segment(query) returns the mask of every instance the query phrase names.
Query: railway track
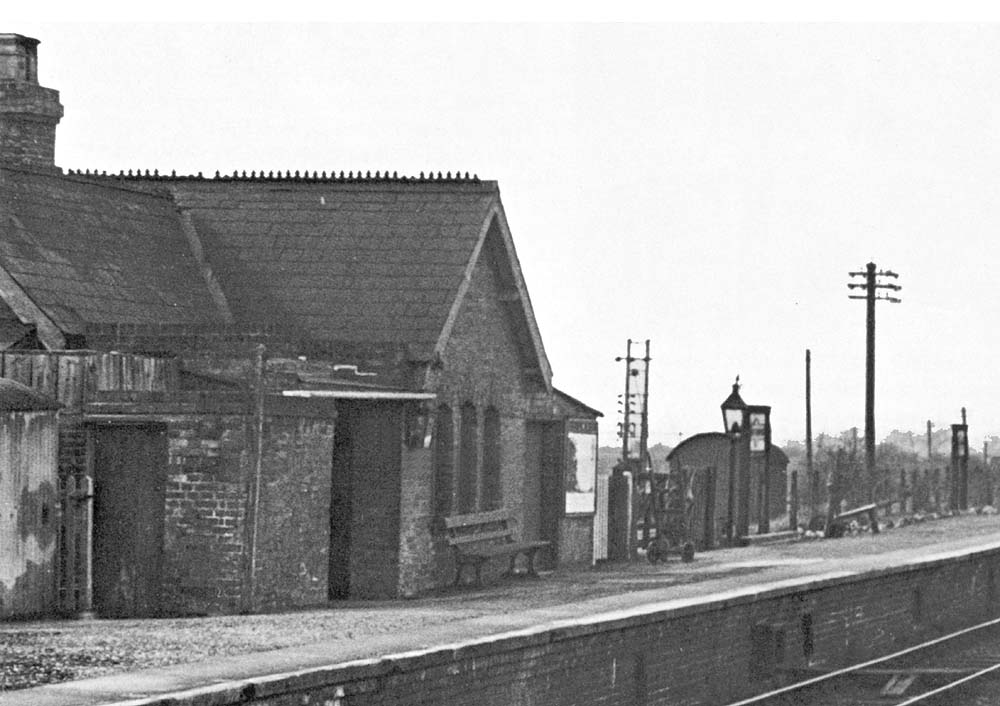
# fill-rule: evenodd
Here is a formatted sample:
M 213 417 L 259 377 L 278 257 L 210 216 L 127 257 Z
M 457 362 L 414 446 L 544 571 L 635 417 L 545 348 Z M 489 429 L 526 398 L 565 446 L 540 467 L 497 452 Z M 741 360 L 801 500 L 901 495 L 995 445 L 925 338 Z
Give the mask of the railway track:
M 791 670 L 786 675 L 792 683 L 727 706 L 844 706 L 848 704 L 864 706 L 925 706 L 951 704 L 983 706 L 1000 706 L 1000 619 L 994 619 L 905 649 L 882 657 L 839 669 L 823 671 L 808 669 Z

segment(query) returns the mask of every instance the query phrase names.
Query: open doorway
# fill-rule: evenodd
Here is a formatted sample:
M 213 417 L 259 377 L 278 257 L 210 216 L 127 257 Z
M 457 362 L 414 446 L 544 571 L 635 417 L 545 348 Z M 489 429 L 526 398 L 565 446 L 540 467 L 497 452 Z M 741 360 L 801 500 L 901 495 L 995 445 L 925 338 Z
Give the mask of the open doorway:
M 551 545 L 538 554 L 535 566 L 545 569 L 553 568 L 557 564 L 561 522 L 565 512 L 564 464 L 565 460 L 565 424 L 561 421 L 547 422 L 529 422 L 527 426 L 527 456 L 526 461 L 527 475 L 525 479 L 524 538 L 550 541 Z
M 334 439 L 332 468 L 328 591 L 330 600 L 353 598 L 393 598 L 398 594 L 403 405 L 392 402 L 338 402 Z

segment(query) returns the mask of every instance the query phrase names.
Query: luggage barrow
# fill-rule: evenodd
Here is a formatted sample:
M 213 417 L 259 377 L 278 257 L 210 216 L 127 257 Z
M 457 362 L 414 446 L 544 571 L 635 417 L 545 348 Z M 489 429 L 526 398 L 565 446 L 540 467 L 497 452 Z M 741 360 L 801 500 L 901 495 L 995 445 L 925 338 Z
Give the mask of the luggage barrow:
M 666 560 L 672 554 L 678 554 L 684 563 L 693 561 L 695 550 L 690 538 L 689 528 L 693 509 L 693 499 L 690 494 L 691 490 L 690 477 L 683 471 L 667 474 L 663 480 L 656 483 L 653 502 L 655 528 L 656 532 L 654 537 L 650 539 L 645 548 L 648 561 L 653 564 Z

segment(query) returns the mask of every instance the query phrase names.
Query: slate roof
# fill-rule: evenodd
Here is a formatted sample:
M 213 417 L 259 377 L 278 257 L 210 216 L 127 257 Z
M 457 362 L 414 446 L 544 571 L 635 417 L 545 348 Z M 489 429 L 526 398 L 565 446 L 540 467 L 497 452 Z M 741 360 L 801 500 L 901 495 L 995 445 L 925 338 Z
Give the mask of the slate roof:
M 499 204 L 496 182 L 321 181 L 290 183 L 282 181 L 175 180 L 165 184 L 179 206 L 191 219 L 203 245 L 205 259 L 220 284 L 236 323 L 254 326 L 284 322 L 321 340 L 361 342 L 402 342 L 425 352 L 432 349 L 442 331 L 468 265 L 492 209 Z
M 175 206 L 170 199 L 119 185 L 88 183 L 81 179 L 4 167 L 0 172 L 0 265 L 64 333 L 81 333 L 86 323 L 209 323 L 222 321 L 181 228 Z
M 4 166 L 0 171 L 0 291 L 7 274 L 59 332 L 84 334 L 96 326 L 162 324 L 229 326 L 242 330 L 280 330 L 318 342 L 396 348 L 412 360 L 431 360 L 447 338 L 474 263 L 481 256 L 497 268 L 505 289 L 502 296 L 528 367 L 538 369 L 547 383 L 551 375 L 504 216 L 496 182 L 466 177 L 299 176 L 203 177 L 42 172 Z M 14 308 L 21 321 L 37 318 Z

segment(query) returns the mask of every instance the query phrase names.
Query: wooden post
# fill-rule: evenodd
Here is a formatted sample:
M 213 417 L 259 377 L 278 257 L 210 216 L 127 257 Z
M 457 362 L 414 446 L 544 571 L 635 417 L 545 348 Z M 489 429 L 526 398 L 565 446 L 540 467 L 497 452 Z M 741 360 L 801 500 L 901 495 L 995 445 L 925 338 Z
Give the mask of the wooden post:
M 262 343 L 255 347 L 253 362 L 253 378 L 252 389 L 253 397 L 252 412 L 254 428 L 254 449 L 252 475 L 248 482 L 246 508 L 246 541 L 244 559 L 244 578 L 241 599 L 241 608 L 243 612 L 252 612 L 256 606 L 256 580 L 257 544 L 259 525 L 259 504 L 263 466 L 264 440 L 264 376 L 266 361 L 266 348 Z
M 985 503 L 992 507 L 994 504 L 994 492 L 992 475 L 990 471 L 988 452 L 988 441 L 984 440 L 983 445 L 983 482 L 985 486 Z
M 68 475 L 64 478 L 61 501 L 60 536 L 62 541 L 61 548 L 61 574 L 59 578 L 60 611 L 64 614 L 71 615 L 77 611 L 77 549 L 76 545 L 77 533 L 77 522 L 76 485 L 74 476 Z
M 79 583 L 77 603 L 77 617 L 91 617 L 93 609 L 92 600 L 92 554 L 94 486 L 92 477 L 86 476 L 81 479 L 81 486 L 78 492 L 80 497 L 77 506 L 77 512 L 79 519 L 76 526 L 81 535 L 78 544 L 78 569 Z M 88 438 L 88 458 L 92 453 L 92 443 Z
M 932 432 L 932 424 L 931 420 L 927 420 L 926 424 L 927 432 L 927 441 L 928 463 L 928 467 L 932 467 L 933 463 Z
M 840 510 L 842 474 L 843 449 L 838 449 L 835 456 L 834 462 L 831 466 L 827 482 L 828 498 L 828 502 L 825 533 L 828 538 L 834 536 L 834 519 Z
M 715 530 L 716 488 L 717 470 L 714 466 L 706 469 L 705 483 L 704 486 L 705 498 L 703 532 L 703 550 L 713 549 L 716 543 Z

